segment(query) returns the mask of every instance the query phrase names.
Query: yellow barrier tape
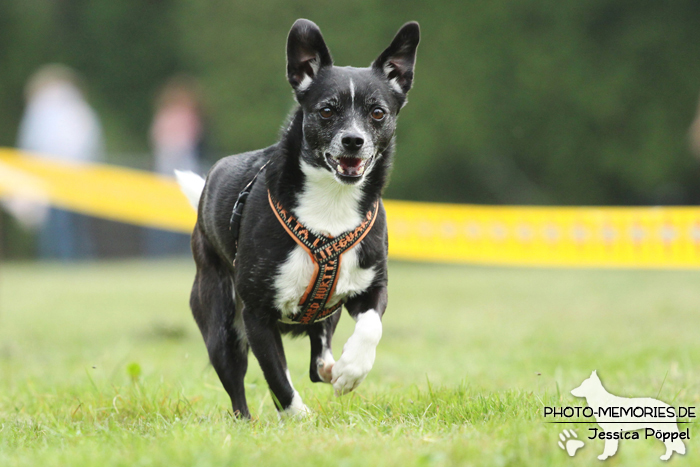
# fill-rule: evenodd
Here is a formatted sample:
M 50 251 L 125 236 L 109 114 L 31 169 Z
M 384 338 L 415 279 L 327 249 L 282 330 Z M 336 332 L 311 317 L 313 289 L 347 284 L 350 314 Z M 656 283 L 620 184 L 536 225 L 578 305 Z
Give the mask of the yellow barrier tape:
M 390 258 L 398 259 L 464 263 L 533 266 L 664 268 L 700 268 L 700 207 L 655 207 L 629 208 L 607 207 L 575 207 L 569 208 L 456 205 L 385 200 L 389 229 Z M 188 233 L 192 230 L 196 216 L 173 179 L 141 171 L 96 164 L 70 164 L 24 154 L 12 149 L 0 149 L 0 197 L 15 196 L 49 203 L 58 207 L 112 220 Z
M 393 258 L 447 262 L 535 266 L 678 268 L 700 268 L 700 209 L 681 207 L 638 208 L 592 207 L 559 208 L 555 207 L 505 207 L 431 204 L 387 201 L 385 205 L 388 213 L 390 252 Z
M 16 196 L 39 201 L 47 201 L 54 206 L 107 219 L 140 225 L 190 233 L 196 220 L 196 214 L 188 203 L 174 179 L 136 170 L 96 164 L 75 164 L 57 161 L 52 159 L 32 156 L 15 150 L 0 148 L 0 197 Z M 32 189 L 15 182 L 17 174 L 24 174 L 23 179 L 32 181 Z

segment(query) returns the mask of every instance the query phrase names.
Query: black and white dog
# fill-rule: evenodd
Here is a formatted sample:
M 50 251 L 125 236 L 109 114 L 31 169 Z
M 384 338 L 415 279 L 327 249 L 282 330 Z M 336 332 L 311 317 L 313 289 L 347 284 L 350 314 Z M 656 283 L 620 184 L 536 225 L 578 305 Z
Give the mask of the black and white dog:
M 192 173 L 178 173 L 179 183 L 192 204 L 198 207 L 198 218 L 191 240 L 197 270 L 190 301 L 192 312 L 204 338 L 210 360 L 231 399 L 235 415 L 250 418 L 244 389 L 249 347 L 257 358 L 281 415 L 306 415 L 308 410 L 291 383 L 280 333 L 308 334 L 311 345 L 310 380 L 331 383 L 337 396 L 353 390 L 363 381 L 374 364 L 376 347 L 382 335 L 381 319 L 387 305 L 387 228 L 381 197 L 392 163 L 397 116 L 412 85 L 416 51 L 419 41 L 419 25 L 414 22 L 403 25 L 388 48 L 368 68 L 336 67 L 319 29 L 312 21 L 300 19 L 290 29 L 287 46 L 287 76 L 299 104 L 277 144 L 260 150 L 223 158 L 211 169 L 205 181 Z M 348 249 L 334 256 L 337 260 L 333 286 L 320 308 L 331 310 L 343 304 L 357 323 L 337 363 L 331 353 L 331 340 L 341 313 L 336 313 L 299 324 L 300 302 L 306 298 L 320 267 L 303 242 L 310 236 L 329 243 L 338 238 L 356 242 Z M 250 192 L 238 227 L 232 228 L 232 211 L 239 195 L 247 186 Z M 283 222 L 294 219 L 299 226 L 291 228 Z M 323 298 L 323 294 L 314 289 L 311 294 Z

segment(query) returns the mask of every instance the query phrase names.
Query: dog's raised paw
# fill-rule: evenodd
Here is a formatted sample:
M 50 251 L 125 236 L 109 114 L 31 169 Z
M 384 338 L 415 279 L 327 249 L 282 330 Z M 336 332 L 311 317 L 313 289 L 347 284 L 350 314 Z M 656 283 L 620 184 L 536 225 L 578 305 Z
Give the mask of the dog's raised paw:
M 584 446 L 584 442 L 574 438 L 578 437 L 573 429 L 569 430 L 565 429 L 559 434 L 560 442 L 559 440 L 558 445 L 561 449 L 566 451 L 570 457 L 573 457 L 580 448 Z
M 331 383 L 333 384 L 335 395 L 340 396 L 348 393 L 355 389 L 366 377 L 373 365 L 375 356 L 374 349 L 364 349 L 359 352 L 344 352 L 340 359 L 332 366 L 332 378 Z
M 364 379 L 366 375 L 360 377 L 357 372 L 350 372 L 346 374 L 342 374 L 338 377 L 333 379 L 332 382 L 334 389 L 334 393 L 336 397 L 338 397 L 348 393 L 355 389 Z

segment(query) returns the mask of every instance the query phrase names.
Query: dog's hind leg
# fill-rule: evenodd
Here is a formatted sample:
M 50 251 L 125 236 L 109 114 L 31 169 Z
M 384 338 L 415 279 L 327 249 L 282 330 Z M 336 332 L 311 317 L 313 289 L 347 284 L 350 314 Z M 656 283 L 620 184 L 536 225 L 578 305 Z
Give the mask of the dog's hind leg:
M 331 348 L 331 343 L 334 332 L 341 315 L 340 310 L 322 322 L 311 325 L 307 330 L 310 340 L 311 353 L 310 370 L 310 378 L 312 382 L 321 382 L 330 383 L 332 378 L 332 369 L 335 362 Z
M 248 363 L 248 346 L 240 316 L 235 307 L 233 286 L 229 270 L 220 259 L 197 225 L 192 236 L 192 249 L 197 267 L 197 271 L 190 299 L 190 303 L 194 317 L 204 338 L 210 360 L 231 400 L 234 415 L 238 417 L 250 418 L 245 395 L 244 380 Z
M 298 392 L 294 389 L 287 366 L 280 332 L 276 320 L 276 311 L 257 313 L 262 310 L 251 310 L 244 307 L 243 316 L 246 333 L 252 350 L 259 363 L 276 404 L 280 416 L 306 416 L 310 411 L 303 402 Z

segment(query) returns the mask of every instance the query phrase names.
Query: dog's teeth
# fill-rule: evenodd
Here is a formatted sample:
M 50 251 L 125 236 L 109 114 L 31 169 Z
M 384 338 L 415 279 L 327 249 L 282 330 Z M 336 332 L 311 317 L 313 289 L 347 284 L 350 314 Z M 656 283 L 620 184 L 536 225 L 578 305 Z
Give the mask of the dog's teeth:
M 361 175 L 364 173 L 365 168 L 366 167 L 362 166 L 358 169 L 358 174 Z
M 338 172 L 342 174 L 346 173 L 345 172 L 343 168 L 341 167 L 343 166 L 338 166 L 337 169 Z

